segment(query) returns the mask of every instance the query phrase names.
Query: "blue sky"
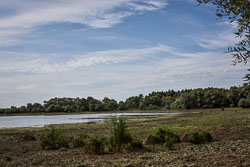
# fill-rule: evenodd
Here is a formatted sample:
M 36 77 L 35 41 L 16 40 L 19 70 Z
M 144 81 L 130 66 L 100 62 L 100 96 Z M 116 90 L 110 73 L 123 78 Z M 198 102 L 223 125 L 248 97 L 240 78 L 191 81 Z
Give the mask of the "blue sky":
M 73 0 L 38 0 L 34 1 L 30 0 L 0 0 L 0 107 L 20 106 L 30 102 L 42 102 L 54 97 L 83 97 L 92 96 L 100 100 L 105 96 L 119 100 L 124 100 L 130 96 L 137 95 L 141 93 L 145 95 L 153 91 L 159 91 L 171 89 L 176 89 L 214 87 L 228 87 L 242 84 L 247 67 L 242 64 L 232 66 L 232 57 L 228 54 L 224 53 L 229 45 L 236 43 L 240 39 L 236 39 L 233 33 L 237 27 L 234 23 L 230 24 L 225 20 L 216 20 L 215 9 L 212 5 L 198 6 L 195 0 Z

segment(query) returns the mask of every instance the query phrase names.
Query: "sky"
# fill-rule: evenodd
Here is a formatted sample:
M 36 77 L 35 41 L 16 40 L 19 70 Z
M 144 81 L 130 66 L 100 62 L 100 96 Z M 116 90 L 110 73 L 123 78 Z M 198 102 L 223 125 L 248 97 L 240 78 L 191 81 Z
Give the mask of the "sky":
M 42 102 L 54 97 L 86 97 L 91 96 L 98 99 L 105 97 L 113 98 L 117 100 L 124 100 L 129 97 L 141 94 L 145 95 L 153 91 L 165 91 L 171 89 L 177 90 L 189 88 L 221 87 L 227 88 L 244 84 L 242 77 L 247 73 L 247 65 L 239 64 L 235 66 L 231 65 L 233 60 L 230 54 L 226 53 L 227 47 L 239 41 L 234 34 L 237 28 L 236 24 L 216 19 L 215 7 L 211 5 L 205 5 L 197 6 L 196 0 L 69 0 L 0 0 L 0 108 L 25 105 L 30 102 Z

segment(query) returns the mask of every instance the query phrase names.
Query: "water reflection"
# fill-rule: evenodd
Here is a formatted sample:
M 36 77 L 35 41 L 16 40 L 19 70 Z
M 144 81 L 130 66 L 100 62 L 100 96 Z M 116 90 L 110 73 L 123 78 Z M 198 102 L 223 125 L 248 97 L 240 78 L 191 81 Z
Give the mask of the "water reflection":
M 56 124 L 63 124 L 82 123 L 99 123 L 104 121 L 104 120 L 113 116 L 119 116 L 123 115 L 126 116 L 143 116 L 158 115 L 175 114 L 177 113 L 107 113 L 101 114 L 85 114 L 65 115 L 49 115 L 29 116 L 4 116 L 0 117 L 0 128 L 5 128 L 26 127 L 42 127 L 47 125 Z

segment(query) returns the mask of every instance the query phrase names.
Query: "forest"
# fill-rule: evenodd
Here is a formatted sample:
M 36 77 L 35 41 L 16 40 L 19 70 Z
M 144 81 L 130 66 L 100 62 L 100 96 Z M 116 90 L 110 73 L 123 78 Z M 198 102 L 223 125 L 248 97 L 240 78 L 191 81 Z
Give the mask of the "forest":
M 250 108 L 250 83 L 246 83 L 241 86 L 233 86 L 228 89 L 222 88 L 215 88 L 211 87 L 207 88 L 187 89 L 182 90 L 178 91 L 171 90 L 158 92 L 152 92 L 145 96 L 141 94 L 137 96 L 133 96 L 128 98 L 124 101 L 117 102 L 116 100 L 105 97 L 101 100 L 96 99 L 92 97 L 82 98 L 65 98 L 67 97 L 59 98 L 56 97 L 44 102 L 43 104 L 37 103 L 29 103 L 25 106 L 18 107 L 12 106 L 10 108 L 0 109 L 0 114 L 21 113 L 48 113 L 67 112 L 71 113 L 76 112 L 108 111 L 123 110 L 131 110 L 135 109 L 146 110 L 173 109 L 191 109 L 214 108 L 235 107 Z

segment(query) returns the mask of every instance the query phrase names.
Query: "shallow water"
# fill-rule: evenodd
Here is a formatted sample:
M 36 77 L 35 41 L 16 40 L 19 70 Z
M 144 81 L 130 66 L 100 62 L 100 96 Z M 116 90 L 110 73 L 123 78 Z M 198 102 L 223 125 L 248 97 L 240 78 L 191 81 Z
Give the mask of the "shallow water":
M 113 116 L 122 116 L 120 115 L 129 116 L 144 116 L 149 115 L 147 116 L 154 115 L 162 115 L 177 114 L 175 113 L 105 113 L 103 114 L 84 114 L 64 115 L 49 115 L 29 116 L 4 116 L 0 117 L 0 128 L 6 128 L 27 127 L 43 127 L 47 125 L 56 124 L 64 124 L 83 123 L 99 123 L 104 121 L 104 120 Z

